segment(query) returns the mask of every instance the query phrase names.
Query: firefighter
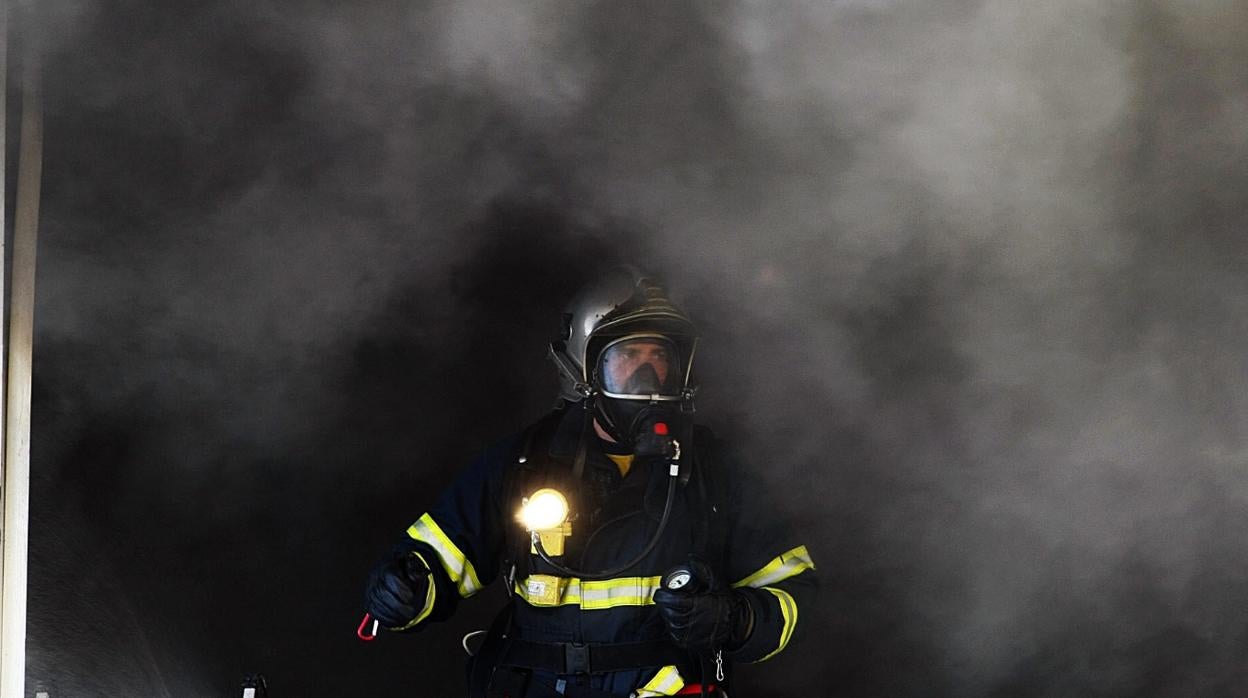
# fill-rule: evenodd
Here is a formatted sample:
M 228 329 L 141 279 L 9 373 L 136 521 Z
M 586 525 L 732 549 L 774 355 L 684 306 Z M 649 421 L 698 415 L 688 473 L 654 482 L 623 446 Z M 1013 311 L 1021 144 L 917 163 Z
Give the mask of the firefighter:
M 367 613 L 391 630 L 410 631 L 448 617 L 463 600 L 501 576 L 511 597 L 469 665 L 469 698 L 641 698 L 676 695 L 727 695 L 733 663 L 762 661 L 784 650 L 815 591 L 814 565 L 806 548 L 743 481 L 763 464 L 742 467 L 712 432 L 692 422 L 695 388 L 690 376 L 697 340 L 694 325 L 658 282 L 632 267 L 614 270 L 582 291 L 564 316 L 563 333 L 549 348 L 562 382 L 560 406 L 526 430 L 486 450 L 407 531 L 401 542 L 373 568 L 366 591 Z

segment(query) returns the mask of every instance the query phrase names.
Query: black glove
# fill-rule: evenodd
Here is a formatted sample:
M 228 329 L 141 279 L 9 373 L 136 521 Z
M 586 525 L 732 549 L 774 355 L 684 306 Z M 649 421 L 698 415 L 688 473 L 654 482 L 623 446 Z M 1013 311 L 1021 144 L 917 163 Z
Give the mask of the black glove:
M 387 628 L 400 628 L 409 624 L 424 608 L 429 581 L 429 571 L 419 557 L 409 548 L 400 546 L 380 561 L 372 570 L 365 596 L 365 610 Z
M 748 600 L 742 593 L 734 590 L 707 591 L 694 593 L 661 589 L 655 592 L 653 598 L 673 640 L 680 647 L 700 652 L 712 652 L 719 649 L 734 649 L 741 646 L 748 639 L 753 623 L 753 612 Z

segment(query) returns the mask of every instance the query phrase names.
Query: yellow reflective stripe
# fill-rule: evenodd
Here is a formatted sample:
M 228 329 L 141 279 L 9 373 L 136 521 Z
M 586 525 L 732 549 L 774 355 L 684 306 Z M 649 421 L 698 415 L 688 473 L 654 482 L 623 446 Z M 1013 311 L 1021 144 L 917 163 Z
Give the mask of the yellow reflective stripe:
M 398 630 L 406 630 L 418 624 L 430 615 L 433 609 L 435 600 L 435 588 L 436 586 L 433 579 L 427 579 L 426 588 L 426 596 L 424 605 L 420 613 L 410 622 Z M 431 569 L 426 559 L 418 552 L 413 552 L 421 561 L 425 565 L 426 569 Z
M 758 588 L 777 583 L 794 576 L 807 569 L 814 569 L 814 564 L 805 545 L 801 545 L 775 558 L 762 568 L 732 585 L 734 587 L 745 587 Z
M 675 666 L 665 666 L 659 670 L 651 680 L 636 691 L 637 698 L 653 698 L 659 696 L 673 696 L 685 686 L 685 682 Z
M 791 595 L 780 589 L 769 587 L 762 588 L 777 597 L 784 622 L 779 641 L 778 648 L 756 661 L 763 661 L 772 657 L 784 649 L 789 642 L 796 626 L 798 615 L 797 604 Z
M 577 578 L 568 578 L 559 600 L 550 600 L 549 595 L 550 578 L 543 575 L 530 589 L 531 577 L 515 582 L 515 593 L 531 605 L 542 606 L 579 605 L 584 610 L 600 610 L 618 607 L 653 605 L 653 592 L 659 588 L 661 577 L 634 577 L 595 581 L 583 581 Z
M 480 591 L 482 586 L 473 565 L 437 524 L 427 512 L 415 523 L 408 528 L 407 533 L 412 538 L 430 545 L 438 555 L 441 565 L 457 588 L 460 595 L 466 598 Z

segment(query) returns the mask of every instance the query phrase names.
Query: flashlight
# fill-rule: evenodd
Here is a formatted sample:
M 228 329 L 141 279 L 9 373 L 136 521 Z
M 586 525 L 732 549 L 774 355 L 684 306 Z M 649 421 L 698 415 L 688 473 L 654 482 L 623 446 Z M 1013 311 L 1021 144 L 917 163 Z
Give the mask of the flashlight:
M 559 492 L 551 488 L 542 488 L 533 493 L 530 497 L 524 499 L 519 514 L 519 519 L 528 531 L 533 532 L 557 528 L 566 521 L 569 510 L 567 499 Z
M 563 494 L 552 488 L 542 488 L 522 500 L 522 506 L 517 518 L 531 535 L 532 539 L 531 547 L 536 555 L 539 539 L 543 549 L 553 556 L 559 556 L 563 554 L 565 538 L 571 535 L 571 525 L 568 521 L 569 509 L 568 501 Z

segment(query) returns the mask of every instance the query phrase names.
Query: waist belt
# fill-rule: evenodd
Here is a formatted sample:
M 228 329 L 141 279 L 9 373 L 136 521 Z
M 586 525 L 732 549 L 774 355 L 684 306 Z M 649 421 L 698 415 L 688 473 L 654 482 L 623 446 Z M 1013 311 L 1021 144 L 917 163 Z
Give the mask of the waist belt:
M 546 643 L 517 639 L 507 639 L 504 645 L 498 665 L 544 670 L 563 675 L 606 673 L 625 670 L 672 665 L 689 665 L 691 657 L 686 651 L 669 642 L 661 641 L 630 643 Z

